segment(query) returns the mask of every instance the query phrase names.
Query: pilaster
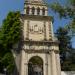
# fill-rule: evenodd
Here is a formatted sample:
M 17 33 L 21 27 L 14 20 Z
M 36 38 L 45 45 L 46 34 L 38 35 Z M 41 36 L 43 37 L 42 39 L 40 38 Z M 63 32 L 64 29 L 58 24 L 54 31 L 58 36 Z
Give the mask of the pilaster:
M 60 63 L 60 59 L 59 52 L 57 52 L 56 55 L 56 61 L 57 71 L 57 75 L 61 75 L 61 70 Z
M 57 68 L 56 63 L 56 59 L 54 50 L 51 51 L 51 55 L 52 61 L 51 60 L 52 64 L 52 75 L 57 75 L 57 70 L 56 66 Z
M 20 75 L 24 75 L 25 69 L 24 70 L 25 66 L 24 68 L 24 61 L 25 63 L 24 59 L 25 61 L 24 56 L 25 58 L 24 50 L 22 50 L 21 53 L 21 70 Z

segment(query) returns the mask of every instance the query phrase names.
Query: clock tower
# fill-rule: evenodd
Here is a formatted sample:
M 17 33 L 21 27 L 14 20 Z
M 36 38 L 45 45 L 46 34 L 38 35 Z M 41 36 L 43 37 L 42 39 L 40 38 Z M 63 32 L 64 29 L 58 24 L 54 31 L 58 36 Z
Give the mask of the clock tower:
M 24 4 L 24 14 L 21 14 L 21 18 L 19 19 L 21 19 L 22 27 L 22 43 L 20 52 L 20 56 L 18 60 L 21 60 L 18 62 L 20 62 L 18 66 L 19 75 L 61 75 L 60 72 L 60 65 L 59 52 L 59 48 L 58 46 L 59 42 L 55 39 L 53 31 L 52 19 L 53 20 L 51 16 L 48 16 L 48 8 L 44 2 L 43 0 L 26 0 Z

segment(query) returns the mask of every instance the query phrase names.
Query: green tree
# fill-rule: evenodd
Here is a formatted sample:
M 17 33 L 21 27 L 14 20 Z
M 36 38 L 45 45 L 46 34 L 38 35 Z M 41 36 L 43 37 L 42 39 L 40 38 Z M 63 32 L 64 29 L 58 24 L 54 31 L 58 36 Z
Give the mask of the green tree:
M 75 0 L 66 0 L 64 1 L 68 4 L 64 5 L 66 4 L 63 5 L 58 2 L 54 2 L 53 4 L 48 4 L 48 5 L 54 12 L 59 14 L 60 18 L 70 19 L 70 21 L 71 21 L 69 25 L 67 25 L 67 27 L 68 31 L 69 31 L 74 34 L 75 34 Z
M 59 33 L 57 35 L 58 39 L 60 42 L 59 46 L 60 50 L 60 55 L 62 55 L 63 62 L 61 66 L 62 70 L 75 70 L 74 59 L 75 55 L 74 57 L 75 52 L 74 54 L 72 48 L 68 48 L 71 47 L 70 44 L 70 42 L 71 38 L 69 38 L 75 36 L 75 0 L 65 0 L 66 3 L 67 4 L 63 3 L 65 4 L 61 4 L 60 2 L 55 2 L 52 4 L 48 4 L 48 5 L 52 10 L 53 11 L 58 14 L 60 19 L 65 18 L 66 20 L 70 20 L 69 25 L 68 23 L 65 27 L 67 31 L 67 32 L 65 35 L 64 32 L 65 31 L 59 28 L 57 31 L 58 32 L 60 32 L 64 34 L 59 34 Z M 70 52 L 70 56 L 68 60 L 66 58 L 66 51 L 68 50 L 72 50 L 68 52 Z M 68 37 L 67 34 L 68 34 L 70 35 Z
M 6 18 L 7 19 L 4 19 L 2 26 L 0 29 L 0 65 L 1 63 L 0 68 L 0 72 L 3 72 L 3 68 L 7 68 L 7 70 L 9 73 L 13 71 L 12 70 L 14 66 L 14 60 L 11 50 L 14 44 L 18 42 L 20 39 L 20 34 L 21 30 L 20 32 L 21 28 L 20 23 L 19 17 L 20 19 L 20 12 L 16 11 L 18 12 L 9 12 Z
M 71 63 L 68 58 L 70 57 L 66 54 L 68 53 L 70 55 L 72 47 L 71 44 L 71 38 L 68 34 L 68 30 L 64 28 L 60 27 L 59 28 L 56 33 L 56 35 L 60 43 L 59 42 L 59 47 L 61 60 L 61 69 L 64 70 L 70 70 L 69 65 Z M 66 62 L 66 66 L 64 66 L 65 64 Z M 68 66 L 67 67 L 67 65 L 68 65 Z

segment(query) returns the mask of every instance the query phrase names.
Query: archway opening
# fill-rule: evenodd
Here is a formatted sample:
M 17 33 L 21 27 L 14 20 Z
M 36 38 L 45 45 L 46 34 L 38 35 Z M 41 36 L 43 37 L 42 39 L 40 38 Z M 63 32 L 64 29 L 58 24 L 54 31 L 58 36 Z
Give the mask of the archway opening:
M 36 8 L 32 7 L 32 15 L 36 14 L 35 13 L 35 9 Z
M 40 15 L 40 8 L 38 6 L 37 11 L 37 15 Z
M 43 75 L 43 61 L 40 57 L 36 56 L 32 57 L 29 61 L 28 66 L 28 75 Z
M 42 14 L 44 17 L 45 13 L 45 8 L 43 8 L 42 10 Z
M 29 14 L 30 8 L 28 7 L 30 6 L 26 7 L 26 14 Z

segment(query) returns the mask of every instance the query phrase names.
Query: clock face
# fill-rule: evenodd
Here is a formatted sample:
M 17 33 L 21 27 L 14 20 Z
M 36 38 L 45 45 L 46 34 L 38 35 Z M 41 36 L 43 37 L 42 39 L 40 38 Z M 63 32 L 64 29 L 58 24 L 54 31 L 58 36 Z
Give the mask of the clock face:
M 39 21 L 30 21 L 29 24 L 29 39 L 37 41 L 40 41 L 44 39 L 44 23 Z

